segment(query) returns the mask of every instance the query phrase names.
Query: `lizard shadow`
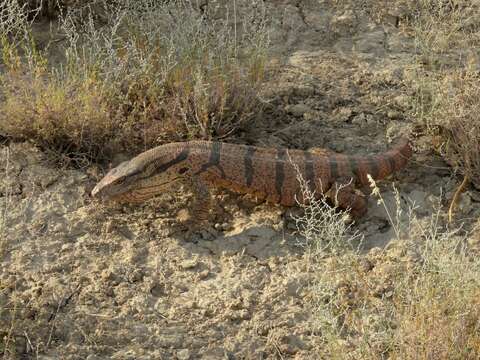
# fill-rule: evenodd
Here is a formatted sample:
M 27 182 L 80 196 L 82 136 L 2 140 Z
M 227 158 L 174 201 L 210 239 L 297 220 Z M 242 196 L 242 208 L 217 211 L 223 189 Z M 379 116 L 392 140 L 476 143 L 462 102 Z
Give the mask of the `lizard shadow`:
M 208 253 L 215 256 L 225 255 L 230 256 L 238 254 L 246 255 L 259 260 L 263 260 L 274 257 L 282 257 L 294 254 L 302 254 L 304 251 L 292 226 L 289 226 L 285 209 L 280 206 L 271 204 L 248 195 L 239 195 L 227 190 L 222 190 L 221 202 L 217 196 L 217 201 L 210 215 L 210 219 L 198 227 L 190 228 L 184 224 L 177 223 L 177 230 L 172 235 L 178 242 L 180 246 L 186 247 L 194 253 Z
M 249 256 L 258 260 L 265 260 L 275 257 L 284 257 L 294 254 L 298 255 L 302 254 L 304 250 L 294 236 L 290 232 L 276 229 L 270 224 L 266 223 L 256 223 L 233 229 L 233 230 L 206 235 L 204 232 L 192 234 L 186 237 L 179 234 L 176 238 L 182 246 L 188 247 L 194 253 L 208 253 L 215 256 L 232 256 L 238 254 Z

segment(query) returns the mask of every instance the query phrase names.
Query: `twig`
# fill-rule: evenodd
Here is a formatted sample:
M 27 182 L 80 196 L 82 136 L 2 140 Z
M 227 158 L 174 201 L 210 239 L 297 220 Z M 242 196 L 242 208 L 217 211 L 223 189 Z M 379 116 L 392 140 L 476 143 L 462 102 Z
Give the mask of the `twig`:
M 465 188 L 469 182 L 469 176 L 465 174 L 462 182 L 455 192 L 455 193 L 451 201 L 448 212 L 448 221 L 450 224 L 453 220 L 453 214 L 458 203 L 460 194 L 465 190 Z

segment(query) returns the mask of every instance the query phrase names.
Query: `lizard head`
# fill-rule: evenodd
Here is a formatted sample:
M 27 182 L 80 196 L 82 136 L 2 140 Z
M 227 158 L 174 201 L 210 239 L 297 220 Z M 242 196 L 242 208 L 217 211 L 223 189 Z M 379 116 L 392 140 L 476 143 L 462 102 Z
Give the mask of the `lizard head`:
M 143 153 L 132 159 L 124 162 L 112 169 L 100 180 L 91 193 L 93 197 L 116 201 L 127 202 L 140 202 L 164 192 L 169 188 L 171 184 L 187 176 L 191 169 L 184 161 L 188 156 L 188 151 L 175 152 L 167 151 L 159 151 L 156 148 Z

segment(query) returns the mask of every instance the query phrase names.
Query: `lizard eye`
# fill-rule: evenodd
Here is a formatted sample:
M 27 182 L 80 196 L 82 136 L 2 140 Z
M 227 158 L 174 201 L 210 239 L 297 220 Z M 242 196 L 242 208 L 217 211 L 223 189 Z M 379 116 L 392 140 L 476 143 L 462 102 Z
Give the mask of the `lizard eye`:
M 189 170 L 187 167 L 184 167 L 178 170 L 179 175 L 180 174 L 183 174 Z

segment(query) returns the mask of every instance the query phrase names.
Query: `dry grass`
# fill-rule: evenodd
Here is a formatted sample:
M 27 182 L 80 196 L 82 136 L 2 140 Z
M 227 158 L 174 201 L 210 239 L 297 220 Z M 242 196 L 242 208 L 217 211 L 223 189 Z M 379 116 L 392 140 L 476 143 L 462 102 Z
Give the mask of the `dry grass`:
M 480 122 L 478 115 L 480 108 L 480 89 L 478 72 L 470 70 L 454 70 L 441 73 L 435 78 L 424 79 L 418 90 L 421 95 L 420 105 L 417 109 L 420 119 L 426 126 L 429 133 L 433 135 L 438 145 L 437 149 L 456 170 L 462 174 L 477 182 L 480 177 Z
M 472 49 L 479 46 L 480 42 L 480 2 L 476 1 L 427 0 L 422 0 L 417 2 L 415 9 L 409 21 L 407 30 L 414 36 L 419 62 L 428 70 L 441 71 L 447 68 L 453 68 L 467 64 L 476 55 Z
M 415 90 L 413 115 L 431 139 L 432 148 L 440 153 L 453 168 L 455 172 L 463 175 L 464 179 L 452 200 L 449 212 L 450 220 L 453 220 L 454 209 L 460 193 L 470 181 L 479 186 L 480 164 L 480 123 L 477 116 L 480 105 L 480 95 L 478 83 L 478 73 L 480 59 L 474 49 L 480 45 L 480 1 L 455 1 L 421 0 L 417 10 L 409 25 L 409 30 L 414 36 L 417 49 L 417 56 L 413 65 L 414 69 L 411 80 L 411 86 Z
M 395 219 L 399 237 L 385 249 L 375 249 L 364 255 L 350 245 L 352 235 L 340 217 L 334 218 L 327 214 L 333 210 L 314 203 L 310 209 L 317 214 L 307 213 L 300 221 L 300 229 L 318 229 L 314 231 L 302 231 L 308 245 L 307 260 L 317 275 L 311 287 L 314 319 L 312 330 L 319 334 L 317 346 L 318 352 L 327 358 L 344 359 L 475 359 L 480 356 L 480 303 L 480 261 L 464 245 L 467 234 L 450 230 L 442 223 L 440 212 L 425 220 L 418 220 L 411 211 L 407 224 L 399 224 L 399 212 L 384 208 Z M 336 241 L 328 240 L 329 248 L 325 248 L 325 233 L 335 234 Z M 379 189 L 375 187 L 374 194 L 380 195 Z M 326 218 L 332 219 L 330 223 L 322 222 Z M 401 206 L 397 196 L 397 210 Z
M 126 1 L 97 3 L 94 11 L 88 6 L 70 11 L 61 18 L 61 26 L 67 41 L 64 52 L 65 64 L 60 67 L 49 66 L 47 53 L 36 50 L 23 8 L 12 8 L 11 18 L 18 19 L 16 27 L 22 35 L 12 40 L 12 27 L 2 29 L 3 61 L 7 70 L 1 79 L 4 101 L 0 118 L 0 133 L 13 137 L 32 139 L 46 148 L 83 157 L 104 159 L 119 151 L 134 152 L 152 147 L 166 141 L 194 138 L 221 138 L 229 136 L 251 119 L 260 107 L 257 92 L 263 80 L 268 39 L 265 14 L 261 5 L 244 9 L 224 9 L 212 3 L 203 14 L 187 1 L 159 2 L 148 0 Z M 229 22 L 234 13 L 236 21 Z

